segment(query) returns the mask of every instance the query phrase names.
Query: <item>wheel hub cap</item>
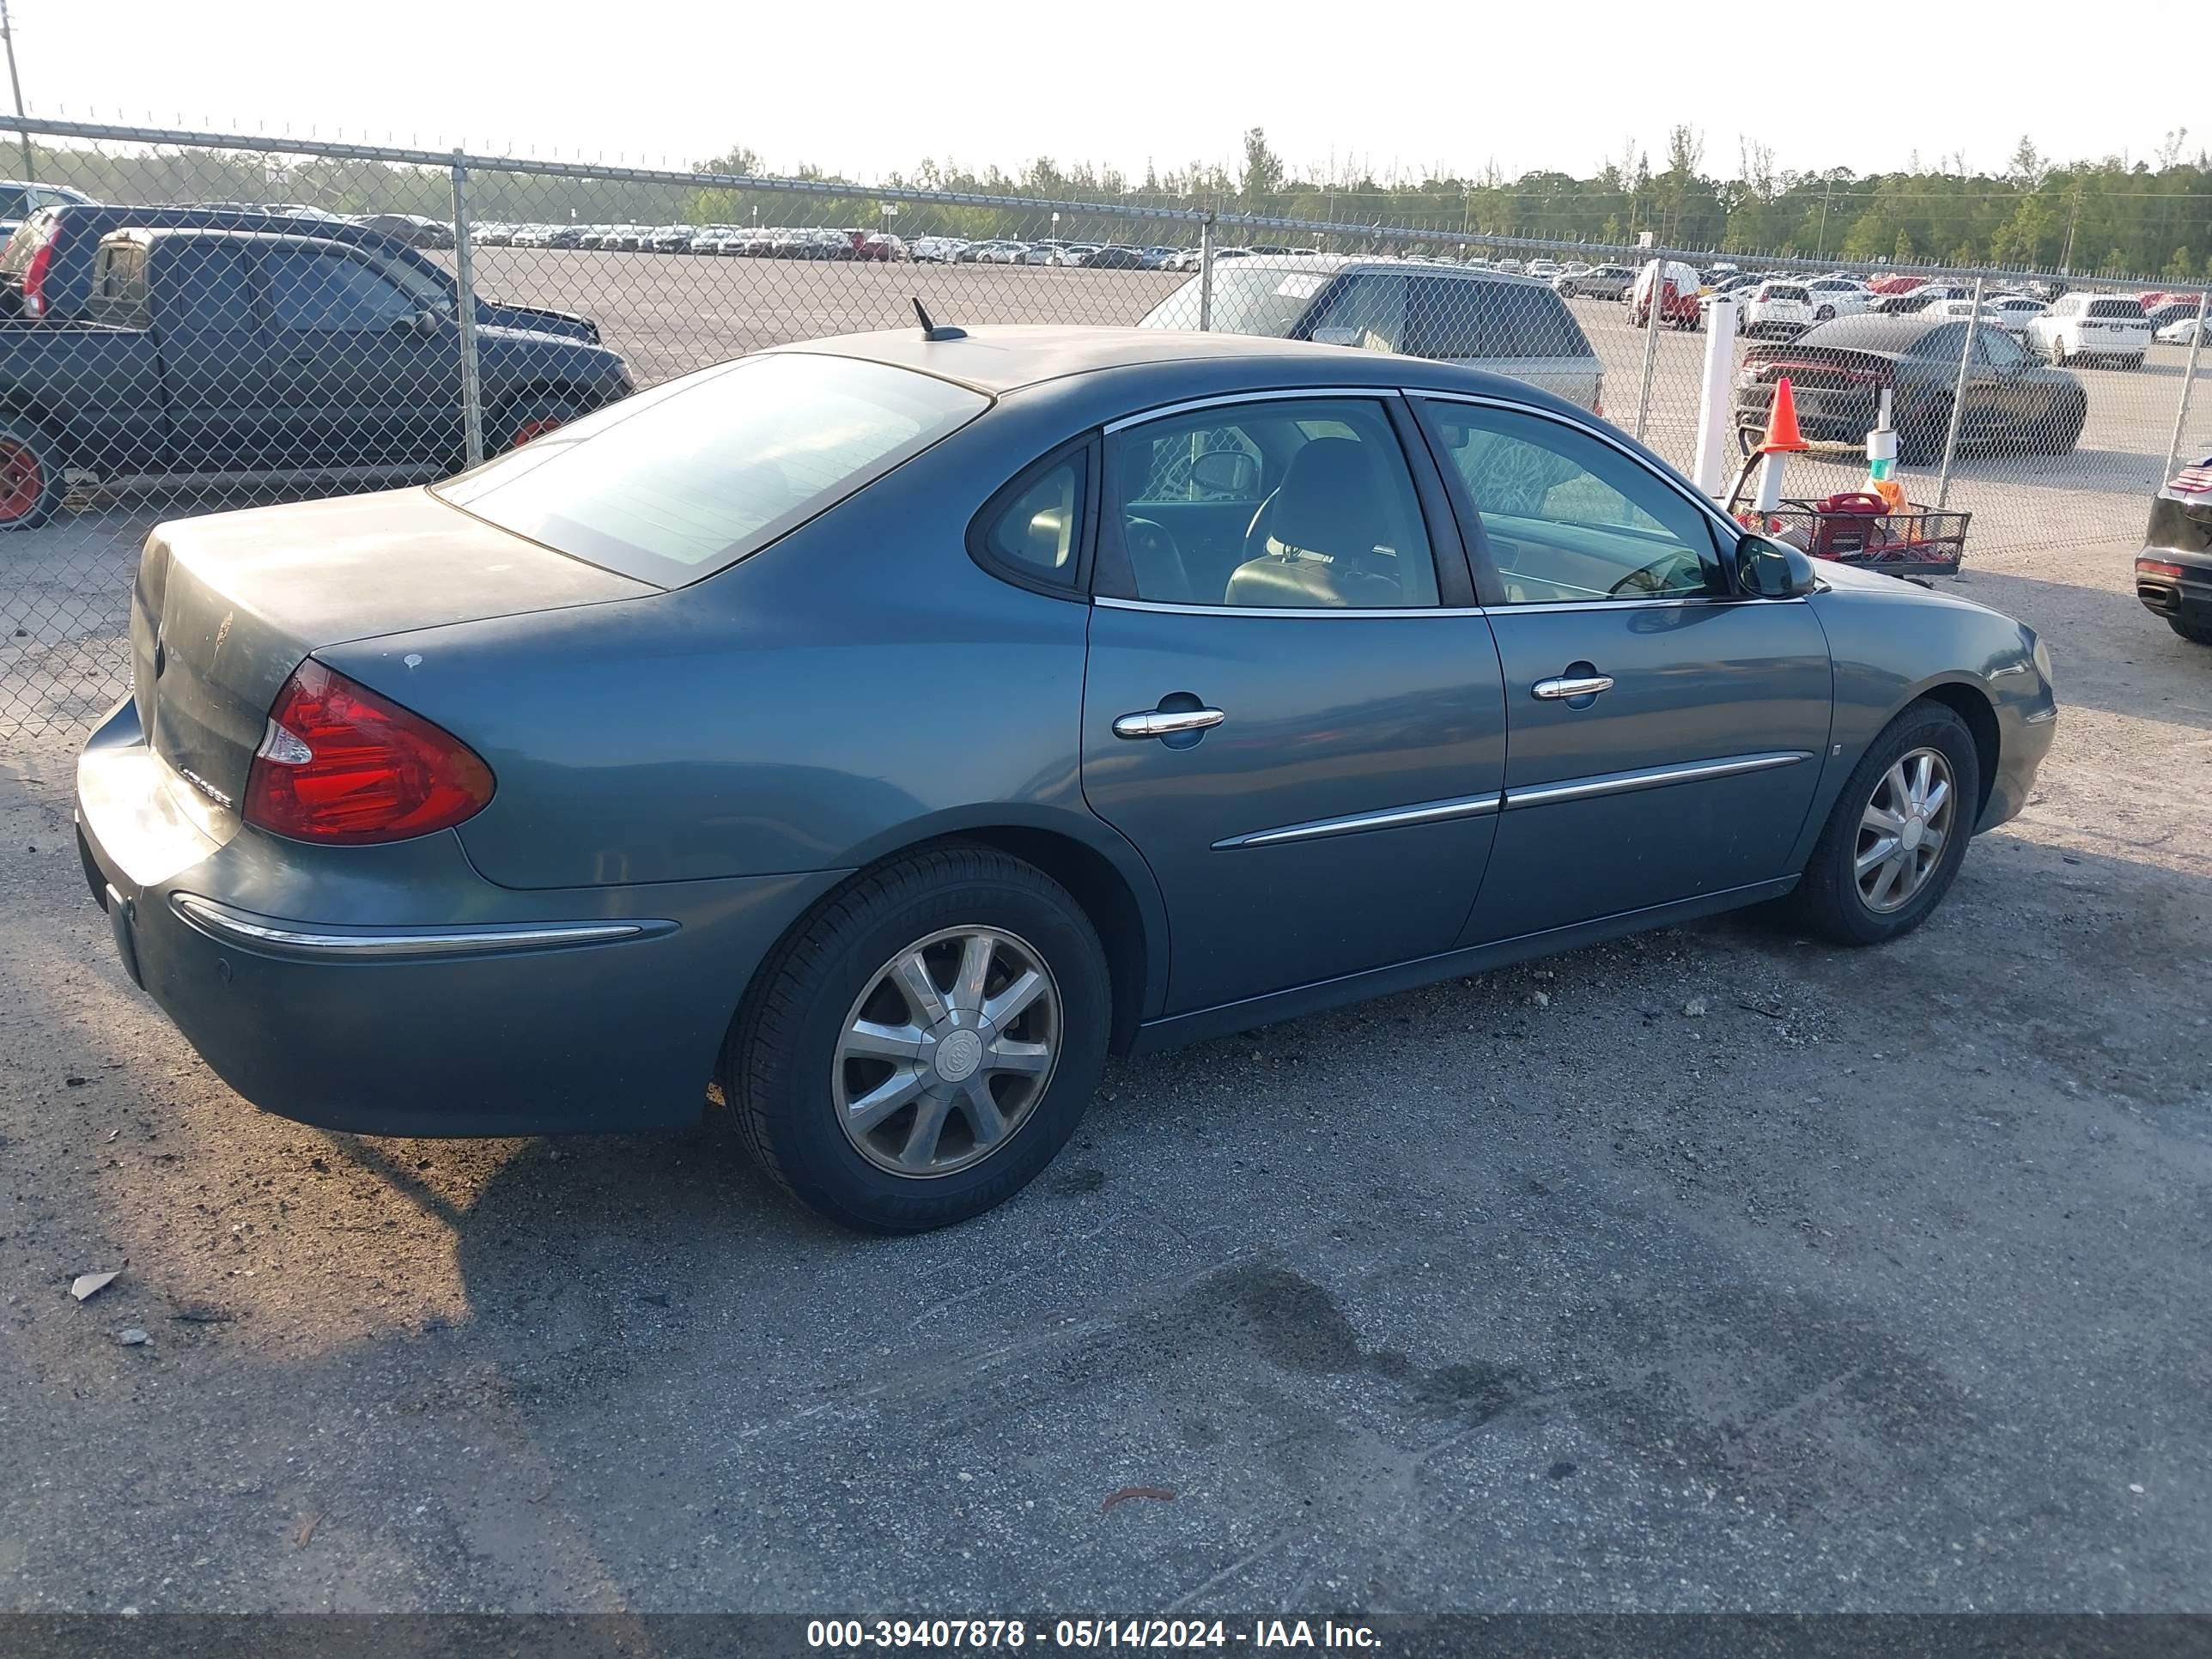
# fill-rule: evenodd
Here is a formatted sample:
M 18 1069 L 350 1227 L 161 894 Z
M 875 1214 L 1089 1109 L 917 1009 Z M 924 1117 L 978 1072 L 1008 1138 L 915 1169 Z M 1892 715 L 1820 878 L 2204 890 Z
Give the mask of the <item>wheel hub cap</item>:
M 1955 812 L 1954 780 L 1949 763 L 1940 750 L 1924 747 L 1909 751 L 1884 772 L 1863 809 L 1855 848 L 1854 876 L 1861 899 L 1871 911 L 1883 915 L 1903 908 L 1922 891 L 1938 866 L 1954 830 Z
M 1048 963 L 1027 941 L 999 929 L 964 927 L 939 931 L 901 951 L 872 975 L 848 1012 L 832 1064 L 831 1096 L 842 1127 L 856 1152 L 881 1169 L 908 1177 L 934 1177 L 970 1168 L 1009 1142 L 1025 1122 L 1051 1082 L 1063 1036 L 1061 1000 Z
M 981 1062 L 984 1051 L 982 1039 L 973 1030 L 956 1030 L 945 1036 L 937 1044 L 934 1068 L 939 1077 L 946 1083 L 961 1083 L 973 1075 Z

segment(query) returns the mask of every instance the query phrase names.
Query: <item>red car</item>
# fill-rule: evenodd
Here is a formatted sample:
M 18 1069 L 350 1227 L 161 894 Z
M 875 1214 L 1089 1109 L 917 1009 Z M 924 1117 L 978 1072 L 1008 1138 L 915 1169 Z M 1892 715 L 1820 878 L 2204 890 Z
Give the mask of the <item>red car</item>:
M 903 261 L 909 257 L 905 246 L 901 239 L 888 233 L 855 230 L 851 232 L 853 250 L 852 258 L 856 260 Z
M 1877 295 L 1901 294 L 1909 292 L 1920 286 L 1928 279 L 1917 276 L 1893 274 L 1870 278 L 1866 285 Z
M 1680 329 L 1696 331 L 1703 323 L 1699 298 L 1701 279 L 1694 267 L 1669 259 L 1662 269 L 1658 261 L 1647 262 L 1640 270 L 1629 296 L 1631 325 L 1644 328 L 1650 319 L 1656 275 L 1659 289 L 1658 307 L 1660 321 Z

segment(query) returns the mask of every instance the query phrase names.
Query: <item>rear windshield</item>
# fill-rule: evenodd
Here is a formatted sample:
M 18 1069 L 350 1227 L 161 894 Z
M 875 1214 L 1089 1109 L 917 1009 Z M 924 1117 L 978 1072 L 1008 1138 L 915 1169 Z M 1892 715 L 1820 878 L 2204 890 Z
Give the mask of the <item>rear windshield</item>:
M 1215 331 L 1273 337 L 1289 337 L 1314 298 L 1330 284 L 1327 272 L 1286 270 L 1281 267 L 1216 264 L 1209 325 Z M 1202 278 L 1194 276 L 1165 298 L 1141 319 L 1140 326 L 1194 330 L 1200 326 L 1199 301 Z
M 2140 301 L 2133 299 L 2096 299 L 2089 303 L 2086 313 L 2088 317 L 2110 319 L 2116 318 L 2139 319 L 2144 315 Z
M 434 492 L 469 513 L 570 556 L 666 588 L 693 581 L 745 556 L 842 500 L 981 414 L 989 401 L 975 392 L 900 368 L 827 356 L 777 352 L 708 370 L 619 403 L 450 481 Z
M 33 212 L 14 229 L 0 255 L 0 276 L 20 277 L 27 271 L 35 249 L 45 240 L 46 231 L 55 209 L 46 208 Z

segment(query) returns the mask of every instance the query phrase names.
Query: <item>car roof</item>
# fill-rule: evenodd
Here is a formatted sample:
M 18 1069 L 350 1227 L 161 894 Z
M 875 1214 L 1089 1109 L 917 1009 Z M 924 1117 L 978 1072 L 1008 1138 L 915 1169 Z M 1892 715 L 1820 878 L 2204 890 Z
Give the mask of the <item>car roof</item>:
M 995 395 L 1048 382 L 1111 371 L 1162 370 L 1162 379 L 1192 383 L 1207 364 L 1220 367 L 1223 392 L 1245 385 L 1294 384 L 1310 376 L 1312 384 L 1376 386 L 1421 386 L 1437 390 L 1484 392 L 1587 417 L 1587 412 L 1520 380 L 1416 356 L 1236 333 L 1142 328 L 1008 325 L 975 327 L 957 339 L 930 341 L 915 327 L 830 337 L 769 348 L 774 352 L 831 354 L 901 367 L 951 380 Z M 939 325 L 958 320 L 955 315 L 942 315 Z M 1212 395 L 1194 385 L 1191 395 Z
M 1931 317 L 1924 313 L 1908 314 L 1877 313 L 1835 319 L 1807 331 L 1790 343 L 1891 352 L 1906 351 L 1926 334 L 1949 323 L 1948 316 Z
M 1238 260 L 1240 270 L 1277 270 L 1303 274 L 1352 272 L 1403 271 L 1426 275 L 1456 275 L 1467 280 L 1516 285 L 1548 292 L 1546 283 L 1514 272 L 1382 256 L 1354 256 L 1321 254 L 1254 255 Z

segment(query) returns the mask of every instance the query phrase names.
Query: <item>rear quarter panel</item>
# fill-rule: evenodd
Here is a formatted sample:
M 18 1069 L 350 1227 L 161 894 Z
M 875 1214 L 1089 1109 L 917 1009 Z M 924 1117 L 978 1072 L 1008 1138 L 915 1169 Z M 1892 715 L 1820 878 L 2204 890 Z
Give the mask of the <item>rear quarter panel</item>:
M 483 755 L 497 779 L 494 801 L 459 832 L 472 862 L 492 882 L 524 890 L 852 868 L 909 842 L 979 822 L 1083 823 L 1103 831 L 1082 808 L 1077 768 L 1087 607 L 1016 588 L 986 574 L 968 557 L 964 534 L 972 509 L 1018 462 L 975 464 L 960 434 L 760 553 L 692 586 L 637 600 L 389 635 L 319 653 L 337 667 L 444 724 Z

